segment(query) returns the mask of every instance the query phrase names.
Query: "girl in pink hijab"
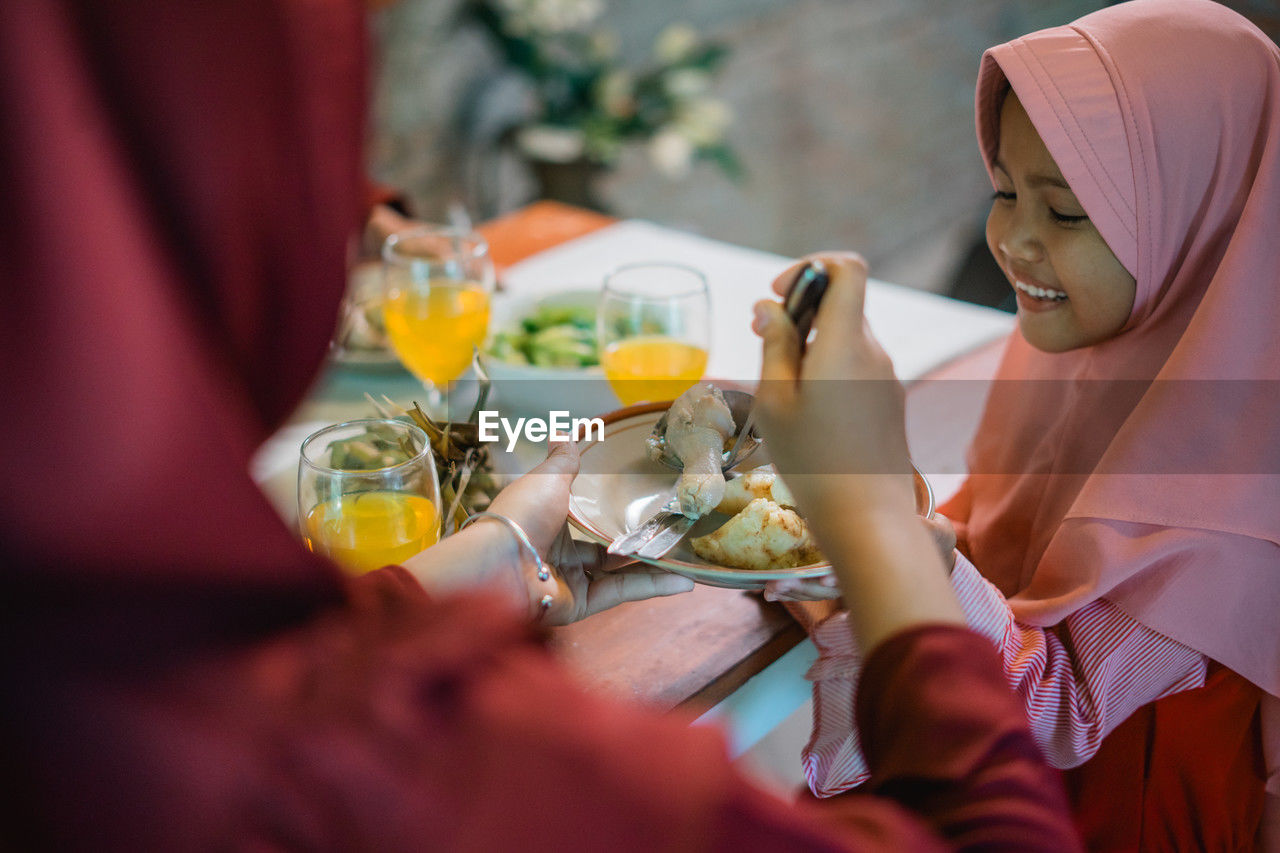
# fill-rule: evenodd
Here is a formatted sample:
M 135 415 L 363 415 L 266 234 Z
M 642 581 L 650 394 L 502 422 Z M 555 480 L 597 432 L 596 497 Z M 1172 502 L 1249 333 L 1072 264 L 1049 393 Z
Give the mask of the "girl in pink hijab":
M 990 249 L 1017 294 L 1018 316 L 968 460 L 971 476 L 943 512 L 954 520 L 960 545 L 952 578 L 972 625 L 996 642 L 1043 750 L 1067 775 L 1087 844 L 1096 849 L 1242 849 L 1253 844 L 1264 802 L 1280 792 L 1280 442 L 1280 397 L 1272 384 L 1280 370 L 1280 51 L 1246 19 L 1209 0 L 1133 0 L 990 49 L 982 58 L 976 97 L 978 139 L 995 192 L 986 232 Z M 822 657 L 815 666 L 815 732 L 804 756 L 811 787 L 821 796 L 857 785 L 864 773 L 849 719 L 848 687 L 858 659 L 838 616 L 814 630 Z

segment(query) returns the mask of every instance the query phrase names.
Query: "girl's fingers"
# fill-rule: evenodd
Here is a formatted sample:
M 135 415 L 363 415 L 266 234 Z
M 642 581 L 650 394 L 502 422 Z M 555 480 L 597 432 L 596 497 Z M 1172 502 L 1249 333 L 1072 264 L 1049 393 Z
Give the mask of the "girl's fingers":
M 834 574 L 828 574 L 816 579 L 785 579 L 768 582 L 762 596 L 769 601 L 792 601 L 796 602 L 835 599 L 841 596 Z
M 867 277 L 867 267 L 865 261 L 858 255 L 848 253 L 823 257 L 829 276 L 828 288 L 814 321 L 814 327 L 820 337 L 824 329 L 829 328 L 833 330 L 831 337 L 847 338 L 852 334 L 865 333 L 866 329 L 864 314 Z
M 929 529 L 939 547 L 945 551 L 949 551 L 956 546 L 956 535 L 954 527 L 948 517 L 936 513 L 934 517 L 922 520 Z
M 785 297 L 800 270 L 809 260 L 816 256 L 806 256 L 788 266 L 780 275 L 775 278 L 771 284 L 771 288 L 777 296 Z
M 763 341 L 761 381 L 758 396 L 777 392 L 782 394 L 799 378 L 800 351 L 797 331 L 777 303 L 762 301 L 755 305 L 756 317 L 755 326 Z
M 806 264 L 816 260 L 821 261 L 829 267 L 835 264 L 853 263 L 861 266 L 865 272 L 867 266 L 864 258 L 856 252 L 840 251 L 822 251 L 808 254 L 789 265 L 784 271 L 775 278 L 771 284 L 772 291 L 779 296 L 785 297 L 801 268 Z

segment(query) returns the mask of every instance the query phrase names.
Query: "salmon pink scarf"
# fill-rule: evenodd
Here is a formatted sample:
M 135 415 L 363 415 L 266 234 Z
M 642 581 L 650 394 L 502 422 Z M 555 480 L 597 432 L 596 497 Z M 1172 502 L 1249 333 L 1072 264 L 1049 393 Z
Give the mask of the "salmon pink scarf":
M 1280 694 L 1280 364 L 1280 51 L 1242 16 L 1208 0 L 1133 0 L 993 48 L 983 56 L 976 98 L 979 142 L 989 171 L 997 150 L 1000 104 L 1011 86 L 1083 207 L 1121 263 L 1137 278 L 1137 297 L 1122 333 L 1098 345 L 1061 354 L 1036 351 L 1017 332 L 1011 337 L 969 458 L 971 478 L 952 508 L 965 549 L 977 567 L 1006 594 L 1019 621 L 1049 627 L 1091 600 L 1106 597 L 1138 621 L 1225 664 L 1273 695 Z

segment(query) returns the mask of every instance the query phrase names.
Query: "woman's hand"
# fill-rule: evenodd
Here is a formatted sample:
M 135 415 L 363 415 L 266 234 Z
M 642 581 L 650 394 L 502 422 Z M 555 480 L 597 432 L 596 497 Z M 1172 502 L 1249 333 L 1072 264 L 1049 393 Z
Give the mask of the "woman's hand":
M 546 624 L 555 625 L 569 624 L 628 601 L 636 601 L 690 591 L 694 585 L 691 580 L 625 557 L 608 555 L 605 548 L 597 544 L 573 540 L 565 526 L 547 558 L 552 577 L 547 583 L 532 589 L 539 597 L 544 586 L 553 597 L 552 606 L 542 619 Z
M 600 545 L 573 541 L 565 524 L 571 484 L 579 468 L 579 453 L 573 442 L 553 442 L 546 460 L 500 492 L 489 509 L 520 524 L 552 573 L 547 581 L 538 580 L 533 562 L 524 550 L 511 550 L 511 566 L 518 593 L 524 593 L 534 609 L 544 595 L 552 595 L 552 605 L 543 620 L 552 625 L 568 624 L 622 603 L 691 591 L 693 582 L 685 578 L 607 554 Z M 510 530 L 502 533 L 515 543 Z
M 522 527 L 539 553 L 545 556 L 555 541 L 566 522 L 571 486 L 578 472 L 580 458 L 576 445 L 571 442 L 556 442 L 550 444 L 547 457 L 537 466 L 502 489 L 495 497 L 489 509 L 513 520 Z
M 386 204 L 377 204 L 372 209 L 366 221 L 363 236 L 363 252 L 367 257 L 381 261 L 381 251 L 387 237 L 395 233 L 425 224 L 406 217 Z
M 628 566 L 625 558 L 609 557 L 600 546 L 572 541 L 566 526 L 570 486 L 578 471 L 579 455 L 573 443 L 553 443 L 545 461 L 500 491 L 489 508 L 493 512 L 509 518 L 523 529 L 549 571 L 548 580 L 539 580 L 535 562 L 510 529 L 497 520 L 482 518 L 403 563 L 430 594 L 444 594 L 483 587 L 504 593 L 515 606 L 551 625 L 567 624 L 621 603 L 686 592 L 694 586 L 688 579 L 644 566 Z M 552 607 L 544 614 L 539 605 L 545 595 L 552 596 Z

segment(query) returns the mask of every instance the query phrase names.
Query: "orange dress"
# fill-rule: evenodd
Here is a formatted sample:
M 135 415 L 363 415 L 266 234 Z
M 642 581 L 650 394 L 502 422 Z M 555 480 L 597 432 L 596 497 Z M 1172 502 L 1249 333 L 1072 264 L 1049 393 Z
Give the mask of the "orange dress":
M 1160 850 L 1230 851 L 1252 850 L 1263 808 L 1264 788 L 1259 709 L 1262 691 L 1232 671 L 1215 664 L 1203 688 L 1183 692 L 1146 705 L 1114 730 L 1091 760 L 1064 775 L 1076 821 L 1088 849 L 1095 851 Z

